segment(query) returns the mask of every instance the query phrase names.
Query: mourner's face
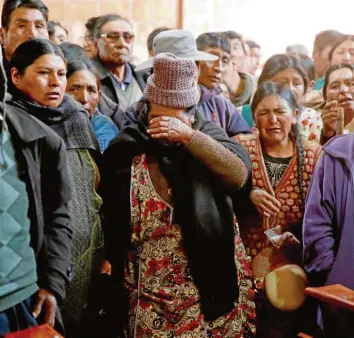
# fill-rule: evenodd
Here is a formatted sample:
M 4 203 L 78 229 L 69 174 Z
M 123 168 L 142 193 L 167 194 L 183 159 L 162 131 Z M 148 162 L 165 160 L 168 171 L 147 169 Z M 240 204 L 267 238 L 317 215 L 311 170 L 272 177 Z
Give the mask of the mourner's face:
M 83 43 L 82 45 L 85 51 L 90 59 L 95 57 L 97 54 L 97 49 L 94 40 L 93 36 L 87 30 L 83 39 Z
M 277 96 L 267 96 L 259 103 L 254 114 L 256 125 L 258 128 L 262 142 L 266 142 L 269 144 L 275 144 L 286 140 L 289 136 L 292 124 L 297 123 L 298 110 L 294 112 L 287 102 L 283 99 Z
M 100 58 L 103 63 L 120 65 L 124 65 L 130 61 L 133 49 L 134 41 L 133 29 L 129 23 L 123 20 L 117 20 L 109 22 L 102 26 L 101 31 L 101 37 L 96 38 L 96 44 L 98 52 Z
M 350 69 L 346 68 L 342 68 L 335 71 L 330 74 L 329 80 L 326 93 L 327 95 L 327 102 L 336 101 L 342 103 L 353 100 L 353 96 L 351 91 L 353 82 L 353 73 Z
M 70 95 L 77 101 L 87 110 L 91 116 L 95 110 L 99 100 L 99 92 L 97 84 L 97 79 L 92 73 L 87 70 L 82 70 L 74 73 L 68 78 L 66 92 Z
M 164 107 L 152 104 L 150 104 L 150 110 L 148 115 L 148 119 L 149 121 L 154 118 L 164 116 L 177 118 L 191 127 L 191 126 L 194 122 L 194 114 L 190 113 L 187 113 L 185 110 L 181 109 L 176 109 Z
M 68 37 L 66 31 L 61 27 L 57 25 L 56 24 L 55 29 L 53 36 L 50 38 L 52 42 L 56 44 L 56 45 L 60 45 L 61 43 L 68 42 Z
M 58 107 L 63 99 L 67 82 L 66 77 L 66 65 L 61 57 L 53 54 L 46 54 L 37 59 L 36 61 L 25 70 L 24 74 L 20 74 L 16 68 L 12 68 L 11 72 L 14 85 L 33 101 L 43 106 L 50 107 Z
M 345 63 L 354 64 L 354 41 L 348 40 L 349 41 L 345 41 L 341 44 L 335 49 L 332 57 L 331 64 L 334 65 L 342 63 Z
M 47 26 L 45 19 L 40 11 L 36 9 L 30 8 L 21 7 L 13 11 L 11 15 L 8 29 L 6 31 L 3 27 L 1 30 L 1 42 L 4 48 L 5 52 L 5 57 L 9 62 L 17 47 L 25 41 L 34 38 L 43 38 L 48 39 L 48 35 Z
M 305 86 L 304 81 L 301 75 L 296 69 L 292 68 L 288 68 L 275 74 L 271 79 L 271 80 L 275 82 L 284 84 L 288 86 L 292 91 L 295 97 L 300 105 L 304 94 Z
M 209 89 L 216 89 L 219 85 L 225 72 L 230 65 L 230 55 L 221 48 L 208 48 L 203 51 L 215 55 L 219 57 L 219 59 L 214 61 L 200 61 L 199 63 L 200 69 L 200 73 L 198 83 Z

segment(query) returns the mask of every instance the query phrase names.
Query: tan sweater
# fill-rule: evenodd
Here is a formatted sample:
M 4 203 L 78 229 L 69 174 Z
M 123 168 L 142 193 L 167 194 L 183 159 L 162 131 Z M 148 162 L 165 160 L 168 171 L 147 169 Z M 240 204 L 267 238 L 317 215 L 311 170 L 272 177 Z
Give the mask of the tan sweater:
M 221 179 L 224 183 L 233 188 L 238 189 L 244 185 L 247 179 L 247 169 L 244 163 L 238 156 L 210 137 L 199 131 L 195 131 L 190 141 L 184 146 L 191 154 L 208 168 Z M 157 192 L 165 201 L 169 203 L 173 200 L 169 190 L 168 182 L 161 172 L 156 158 L 152 156 L 147 156 L 149 172 L 152 182 Z

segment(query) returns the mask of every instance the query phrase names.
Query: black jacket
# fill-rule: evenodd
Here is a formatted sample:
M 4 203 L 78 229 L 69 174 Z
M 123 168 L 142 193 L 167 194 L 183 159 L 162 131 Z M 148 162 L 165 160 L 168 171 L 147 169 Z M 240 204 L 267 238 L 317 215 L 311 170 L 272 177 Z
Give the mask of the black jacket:
M 119 104 L 119 99 L 116 87 L 112 78 L 97 56 L 92 62 L 100 78 L 101 82 L 101 92 L 105 95 L 116 104 Z M 143 72 L 135 72 L 135 66 L 129 63 L 129 65 L 132 69 L 133 73 L 133 76 L 139 85 L 140 89 L 143 91 L 146 85 L 148 74 Z M 101 113 L 105 114 L 102 110 Z M 100 107 L 99 108 L 101 111 Z
M 35 251 L 37 264 L 38 282 L 39 287 L 51 291 L 56 297 L 59 304 L 65 296 L 65 287 L 72 274 L 71 261 L 71 251 L 72 233 L 68 205 L 71 196 L 66 163 L 66 152 L 64 142 L 56 133 L 37 119 L 14 107 L 6 105 L 6 122 L 14 144 L 16 160 L 18 164 L 19 176 L 25 182 L 29 199 L 29 212 L 31 240 L 31 245 Z

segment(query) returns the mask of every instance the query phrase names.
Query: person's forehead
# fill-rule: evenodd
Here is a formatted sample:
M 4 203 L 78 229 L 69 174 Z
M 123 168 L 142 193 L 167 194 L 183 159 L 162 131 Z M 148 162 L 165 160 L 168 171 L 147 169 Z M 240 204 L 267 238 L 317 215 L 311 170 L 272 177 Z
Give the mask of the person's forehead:
M 122 20 L 113 20 L 115 21 L 111 21 L 104 24 L 101 29 L 102 32 L 129 32 L 131 33 L 132 32 L 132 28 L 130 24 L 126 21 Z
M 337 51 L 343 49 L 348 49 L 346 48 L 353 49 L 354 47 L 354 41 L 350 40 L 346 40 L 348 41 L 345 41 L 339 45 L 337 47 L 335 51 Z
M 210 47 L 205 49 L 204 51 L 208 53 L 213 54 L 219 56 L 229 55 L 230 54 L 225 51 L 220 47 L 218 47 L 210 46 Z
M 331 83 L 337 81 L 345 80 L 350 79 L 353 77 L 353 72 L 348 68 L 343 68 L 336 70 L 331 73 L 329 79 L 329 83 Z
M 286 68 L 276 73 L 273 77 L 274 78 L 302 78 L 302 77 L 298 70 L 294 68 Z
M 45 21 L 45 19 L 43 15 L 38 9 L 32 8 L 21 7 L 16 9 L 11 13 L 10 19 L 10 23 L 22 20 L 29 21 Z
M 66 67 L 63 59 L 59 56 L 55 54 L 45 54 L 43 55 L 33 62 L 33 65 L 37 67 L 43 67 L 57 69 L 66 69 Z
M 63 28 L 59 26 L 55 26 L 55 31 L 57 35 L 66 35 L 66 32 Z
M 73 80 L 76 82 L 84 83 L 88 85 L 96 85 L 96 79 L 94 75 L 89 71 L 85 69 L 78 71 L 76 71 L 69 79 Z

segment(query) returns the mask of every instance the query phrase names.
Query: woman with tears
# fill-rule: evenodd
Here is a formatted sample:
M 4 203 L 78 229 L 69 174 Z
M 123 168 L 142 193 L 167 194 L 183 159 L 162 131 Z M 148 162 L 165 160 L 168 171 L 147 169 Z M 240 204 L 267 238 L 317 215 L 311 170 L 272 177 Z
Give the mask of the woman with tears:
M 300 134 L 298 119 L 300 108 L 292 91 L 287 85 L 273 82 L 263 82 L 259 86 L 252 102 L 252 110 L 257 132 L 252 135 L 240 135 L 236 137 L 239 142 L 247 148 L 252 161 L 252 189 L 248 206 L 246 202 L 243 214 L 237 214 L 242 238 L 248 254 L 251 256 L 253 277 L 258 295 L 256 299 L 257 311 L 257 337 L 296 337 L 299 332 L 309 332 L 312 324 L 309 319 L 309 307 L 297 303 L 296 294 L 293 289 L 290 299 L 283 295 L 281 283 L 287 288 L 292 289 L 289 276 L 296 270 L 295 275 L 301 274 L 301 269 L 292 265 L 302 266 L 301 251 L 300 247 L 305 198 L 310 182 L 321 148 L 317 143 L 309 141 Z M 270 273 L 280 266 L 284 266 L 284 271 L 276 271 L 276 277 L 277 283 L 267 283 L 273 278 Z M 274 241 L 270 233 L 278 235 Z M 294 281 L 295 287 L 299 281 Z
M 146 100 L 140 104 L 137 123 L 126 127 L 110 145 L 104 154 L 102 172 L 102 188 L 105 241 L 107 258 L 112 266 L 112 277 L 119 290 L 113 298 L 116 309 L 116 326 L 120 320 L 120 330 L 126 330 L 128 337 L 252 337 L 254 333 L 254 306 L 249 294 L 251 287 L 249 264 L 234 218 L 235 196 L 239 190 L 246 189 L 250 171 L 250 162 L 246 151 L 236 142 L 228 137 L 224 131 L 213 123 L 203 119 L 196 107 L 199 100 L 199 93 L 195 78 L 195 61 L 178 58 L 172 54 L 160 54 L 154 58 L 153 73 L 149 78 L 144 93 Z

